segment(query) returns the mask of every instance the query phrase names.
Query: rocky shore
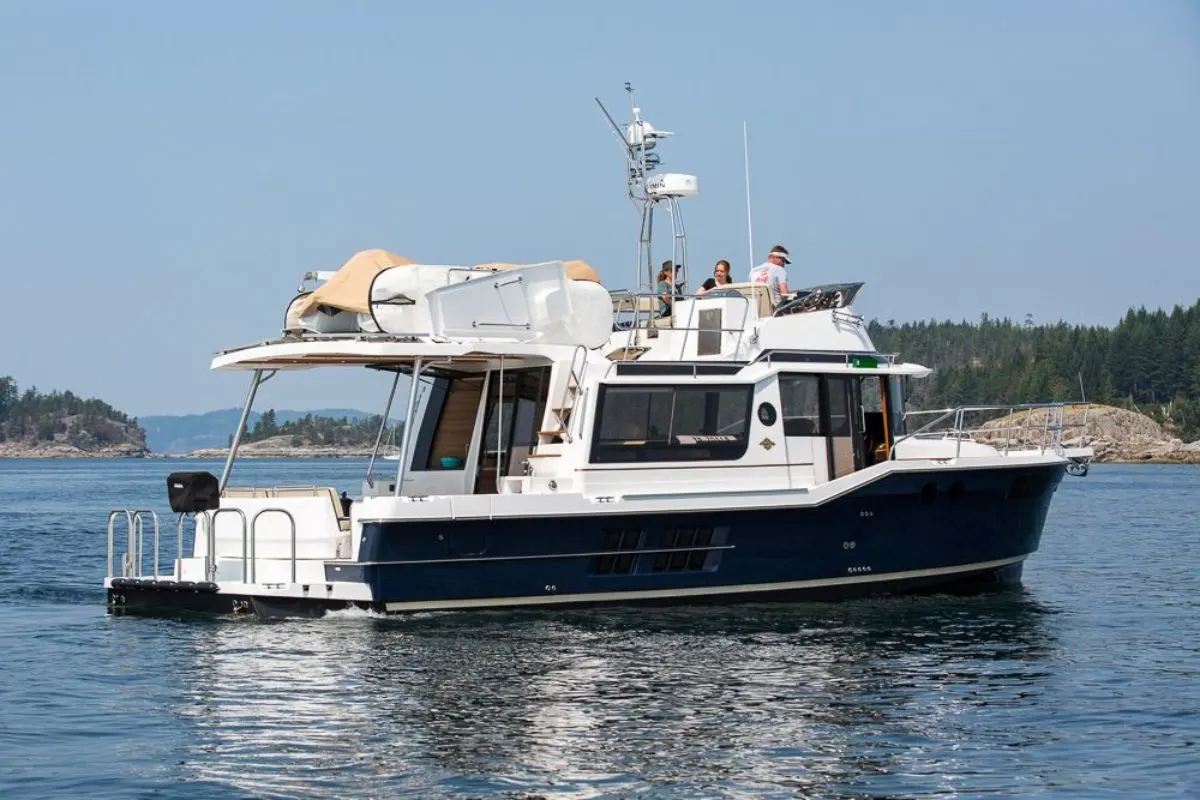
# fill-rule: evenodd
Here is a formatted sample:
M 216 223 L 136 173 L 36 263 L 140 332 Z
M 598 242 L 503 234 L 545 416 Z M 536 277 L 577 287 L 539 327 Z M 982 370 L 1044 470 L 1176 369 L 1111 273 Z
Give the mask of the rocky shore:
M 49 442 L 32 444 L 21 442 L 19 443 L 0 443 L 0 458 L 59 459 L 101 458 L 106 459 L 133 458 L 144 458 L 152 455 L 146 447 L 135 444 L 122 444 L 90 449 L 85 449 L 61 442 Z
M 316 445 L 308 443 L 294 444 L 292 436 L 278 436 L 254 442 L 244 443 L 239 446 L 238 458 L 294 459 L 303 458 L 370 458 L 374 445 L 358 446 Z M 169 456 L 174 458 L 225 459 L 228 454 L 228 448 L 212 448 L 193 451 L 185 455 Z
M 1087 407 L 1081 405 L 1070 408 L 1064 416 L 1064 439 L 1068 446 L 1086 445 L 1094 449 L 1096 463 L 1200 463 L 1200 441 L 1186 443 L 1166 432 L 1161 425 L 1144 414 L 1112 406 L 1094 405 Z M 1002 446 L 1006 439 L 1012 445 L 1039 444 L 1046 420 L 1043 411 L 1035 410 L 988 422 L 984 427 L 992 431 L 975 437 L 981 442 Z

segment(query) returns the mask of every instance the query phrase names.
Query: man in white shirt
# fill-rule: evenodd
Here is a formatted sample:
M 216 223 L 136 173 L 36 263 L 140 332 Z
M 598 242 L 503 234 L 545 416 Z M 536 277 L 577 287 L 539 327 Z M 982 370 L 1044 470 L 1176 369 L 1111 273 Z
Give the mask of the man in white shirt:
M 771 250 L 766 261 L 751 270 L 749 280 L 753 283 L 767 285 L 771 295 L 772 303 L 778 305 L 783 295 L 789 294 L 785 264 L 791 263 L 787 249 L 780 245 L 776 245 Z

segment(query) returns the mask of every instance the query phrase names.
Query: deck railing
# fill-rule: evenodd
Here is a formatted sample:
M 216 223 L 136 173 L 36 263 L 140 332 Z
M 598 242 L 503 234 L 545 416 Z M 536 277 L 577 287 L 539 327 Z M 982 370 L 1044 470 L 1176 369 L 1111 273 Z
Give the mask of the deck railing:
M 734 352 L 739 351 L 749 321 L 757 318 L 756 310 L 748 296 L 741 294 L 720 296 L 720 298 L 742 302 L 743 307 L 739 324 L 712 328 L 702 328 L 694 322 L 698 308 L 693 302 L 685 321 L 674 315 L 659 317 L 658 304 L 662 294 L 644 291 L 613 290 L 610 294 L 612 298 L 614 315 L 614 328 L 618 331 L 628 332 L 627 350 L 636 349 L 640 344 L 638 333 L 657 336 L 659 331 L 673 331 L 685 333 L 679 347 L 685 348 L 691 333 L 708 333 L 731 334 L 735 335 Z M 685 294 L 673 296 L 673 301 L 704 299 L 706 295 Z M 718 299 L 717 295 L 709 294 L 707 299 Z
M 107 536 L 107 579 L 128 578 L 145 579 L 155 583 L 182 580 L 182 567 L 184 548 L 184 524 L 189 517 L 195 524 L 194 538 L 202 530 L 205 537 L 204 573 L 206 581 L 215 581 L 218 563 L 216 544 L 215 518 L 222 513 L 238 515 L 241 523 L 241 547 L 242 581 L 252 583 L 256 581 L 257 554 L 256 525 L 259 517 L 268 513 L 282 514 L 286 518 L 290 531 L 290 574 L 292 583 L 296 583 L 297 563 L 297 538 L 295 517 L 288 510 L 277 507 L 260 508 L 247 523 L 246 513 L 239 508 L 227 507 L 208 512 L 178 515 L 176 555 L 171 574 L 160 575 L 160 531 L 158 515 L 152 510 L 121 509 L 111 510 L 108 517 Z M 148 515 L 152 523 L 152 565 L 150 571 L 145 570 L 143 544 L 145 520 Z M 126 521 L 126 551 L 122 554 L 119 572 L 115 563 L 116 557 L 117 522 L 123 516 Z M 196 524 L 200 519 L 204 520 L 204 525 Z
M 961 452 L 962 442 L 975 442 L 992 446 L 1003 452 L 1035 450 L 1063 454 L 1068 448 L 1085 446 L 1090 403 L 1057 402 L 1004 405 L 975 405 L 933 410 L 909 411 L 903 415 L 908 426 L 914 418 L 934 417 L 917 429 L 896 438 L 896 443 L 912 438 L 950 440 L 957 441 L 956 458 Z

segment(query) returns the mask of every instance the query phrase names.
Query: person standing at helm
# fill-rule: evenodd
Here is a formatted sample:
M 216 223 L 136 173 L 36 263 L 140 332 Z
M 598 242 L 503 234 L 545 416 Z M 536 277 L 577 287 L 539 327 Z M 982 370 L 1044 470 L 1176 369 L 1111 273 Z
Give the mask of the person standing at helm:
M 751 270 L 749 279 L 751 283 L 764 284 L 768 286 L 773 304 L 778 305 L 783 295 L 789 294 L 785 264 L 791 263 L 787 249 L 780 245 L 776 245 L 771 250 L 766 261 Z

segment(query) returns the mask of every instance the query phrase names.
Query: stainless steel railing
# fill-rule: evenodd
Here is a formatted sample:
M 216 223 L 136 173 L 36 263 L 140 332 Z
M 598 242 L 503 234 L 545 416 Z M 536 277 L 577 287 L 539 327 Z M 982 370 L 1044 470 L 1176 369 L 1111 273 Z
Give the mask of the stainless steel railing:
M 160 575 L 160 522 L 155 511 L 148 509 L 118 509 L 109 511 L 107 527 L 107 578 L 149 578 L 154 581 L 182 580 L 183 546 L 185 521 L 191 518 L 195 524 L 194 536 L 203 534 L 205 538 L 204 574 L 207 581 L 215 581 L 217 570 L 216 536 L 215 523 L 217 517 L 223 513 L 237 514 L 241 522 L 242 559 L 242 581 L 256 582 L 257 547 L 256 524 L 260 516 L 269 513 L 279 513 L 287 517 L 290 529 L 290 581 L 295 584 L 297 573 L 297 526 L 293 515 L 286 509 L 275 507 L 261 509 L 248 519 L 243 509 L 228 507 L 209 512 L 178 515 L 176 557 L 170 576 Z M 126 521 L 126 550 L 122 555 L 119 575 L 116 569 L 116 544 L 118 520 L 123 516 Z M 152 571 L 147 575 L 145 571 L 144 534 L 147 515 L 153 524 L 152 549 Z
M 697 310 L 696 303 L 691 305 L 685 325 L 677 325 L 678 317 L 660 317 L 653 311 L 660 295 L 652 292 L 612 291 L 614 318 L 622 314 L 632 314 L 632 318 L 626 323 L 617 320 L 618 330 L 628 330 L 626 350 L 638 348 L 637 333 L 642 332 L 683 331 L 684 335 L 680 344 L 681 352 L 686 346 L 691 331 L 701 332 L 730 333 L 736 336 L 734 351 L 739 351 L 752 313 L 758 318 L 755 307 L 751 302 L 751 298 L 743 294 L 721 296 L 721 299 L 741 300 L 745 305 L 739 327 L 700 328 L 691 324 Z M 707 295 L 673 295 L 673 301 L 703 299 Z M 673 324 L 660 327 L 653 324 L 656 319 L 668 319 Z M 649 308 L 644 307 L 643 300 L 652 301 Z
M 287 510 L 280 508 L 266 508 L 258 510 L 251 519 L 250 528 L 250 572 L 249 583 L 256 583 L 257 560 L 256 537 L 256 523 L 263 514 L 270 513 L 280 513 L 286 516 L 290 525 L 290 569 L 291 583 L 295 584 L 297 575 L 297 552 L 296 523 L 292 514 Z M 245 580 L 245 553 L 243 553 L 243 580 Z
M 152 578 L 159 581 L 159 554 L 160 528 L 158 516 L 152 509 L 120 509 L 109 511 L 107 528 L 107 577 L 117 577 L 114 569 L 116 522 L 123 515 L 126 520 L 127 543 L 125 553 L 122 554 L 121 577 L 143 577 L 144 569 L 144 543 L 145 515 L 149 515 L 153 524 L 153 567 Z
M 933 439 L 951 439 L 956 441 L 955 456 L 961 455 L 962 441 L 993 445 L 1006 454 L 1015 450 L 1035 450 L 1062 453 L 1072 444 L 1084 447 L 1090 403 L 1055 402 L 1002 405 L 975 405 L 933 410 L 911 411 L 905 413 L 905 419 L 935 415 L 933 419 L 910 433 L 896 437 L 895 443 L 914 438 Z M 1078 421 L 1072 420 L 1068 410 L 1082 407 Z M 1078 430 L 1078 436 L 1068 436 L 1066 432 Z

